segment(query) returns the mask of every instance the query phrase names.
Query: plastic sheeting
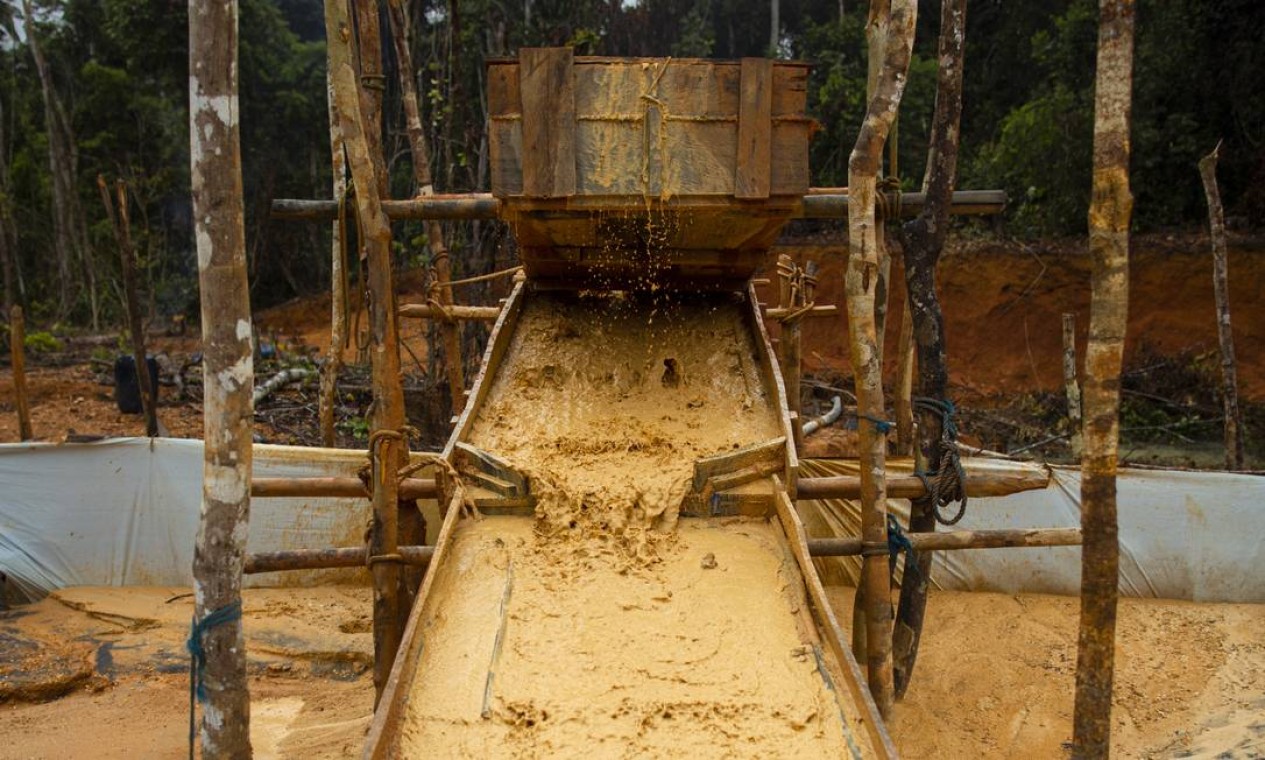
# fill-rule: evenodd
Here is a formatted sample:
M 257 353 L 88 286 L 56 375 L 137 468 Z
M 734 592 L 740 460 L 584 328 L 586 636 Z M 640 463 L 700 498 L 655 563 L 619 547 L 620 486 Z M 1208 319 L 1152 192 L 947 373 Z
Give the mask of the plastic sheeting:
M 55 588 L 74 585 L 190 585 L 193 550 L 199 520 L 203 458 L 201 440 L 126 438 L 87 444 L 0 444 L 0 569 L 23 597 L 36 598 Z M 370 505 L 366 499 L 252 499 L 248 547 L 250 552 L 363 545 Z M 365 460 L 363 452 L 257 445 L 254 449 L 254 475 L 261 477 L 354 475 Z M 247 577 L 248 585 L 356 581 L 357 569 L 269 574 Z
M 1265 477 L 1227 473 L 1121 469 L 1117 482 L 1120 553 L 1120 591 L 1122 595 L 1210 602 L 1265 603 Z M 936 587 L 956 590 L 1080 594 L 1080 547 L 1048 547 L 946 551 L 937 553 L 931 579 Z M 965 517 L 951 529 L 971 530 L 1070 527 L 1080 525 L 1080 472 L 1073 468 L 1054 467 L 1048 488 L 1000 497 L 970 499 Z M 799 502 L 800 511 L 813 537 L 859 534 L 859 503 L 843 499 Z M 817 559 L 827 582 L 846 580 L 854 583 L 859 571 L 859 558 Z M 850 460 L 802 460 L 802 475 L 857 475 L 858 463 Z M 888 508 L 908 525 L 909 501 L 892 499 Z

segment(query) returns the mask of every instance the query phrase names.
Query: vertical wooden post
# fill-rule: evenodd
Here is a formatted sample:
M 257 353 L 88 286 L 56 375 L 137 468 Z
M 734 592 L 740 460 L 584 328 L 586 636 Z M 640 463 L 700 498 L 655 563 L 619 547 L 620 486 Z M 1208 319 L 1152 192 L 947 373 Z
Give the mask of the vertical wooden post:
M 343 352 L 347 344 L 348 310 L 346 245 L 343 214 L 332 223 L 331 246 L 331 330 L 327 360 L 322 369 L 319 402 L 319 423 L 323 446 L 331 447 L 335 446 L 335 411 L 337 403 L 337 384 L 343 361 Z M 342 209 L 347 187 L 346 176 L 346 161 L 342 144 L 342 136 L 334 106 L 332 77 L 327 70 L 327 101 L 328 105 L 333 197 L 339 201 Z
M 896 447 L 899 454 L 903 456 L 913 455 L 915 433 L 912 398 L 915 369 L 915 360 L 913 336 L 913 321 L 907 294 L 901 320 L 898 342 L 898 370 L 897 385 L 894 396 L 894 409 L 897 437 Z
M 204 367 L 204 453 L 203 496 L 193 564 L 195 609 L 190 645 L 194 655 L 194 674 L 207 696 L 200 729 L 203 758 L 250 758 L 249 699 L 244 641 L 240 617 L 242 568 L 248 529 L 252 459 L 252 396 L 254 377 L 251 344 L 252 330 L 247 276 L 238 116 L 237 57 L 238 14 L 235 0 L 212 2 L 189 0 L 190 116 L 192 196 L 199 269 Z M 204 676 L 197 671 L 204 662 Z
M 19 422 L 19 436 L 22 441 L 30 440 L 33 436 L 25 374 L 24 351 L 25 332 L 24 327 L 24 315 L 21 306 L 14 304 L 10 310 L 10 349 L 16 408 Z
M 156 394 L 149 371 L 144 336 L 144 331 L 136 285 L 134 251 L 131 240 L 127 190 L 125 182 L 121 179 L 116 181 L 117 214 L 104 176 L 98 174 L 97 183 L 107 215 L 114 231 L 119 250 L 128 324 L 146 424 L 146 435 L 153 438 L 159 435 Z
M 400 433 L 405 420 L 399 361 L 395 297 L 392 285 L 390 227 L 377 193 L 360 190 L 355 196 L 364 236 L 370 298 L 372 381 L 374 393 L 373 433 L 370 442 L 370 453 L 373 460 L 372 485 L 373 520 L 370 533 L 369 555 L 375 586 L 374 621 L 375 664 L 374 671 L 376 698 L 380 698 L 401 640 L 404 619 L 408 611 L 399 599 L 400 564 L 393 560 L 398 550 L 398 470 L 407 459 L 407 442 Z M 328 46 L 328 66 L 333 86 L 335 108 L 344 142 L 344 151 L 356 188 L 378 188 L 373 156 L 363 123 L 352 55 L 350 17 L 344 0 L 325 0 L 325 12 Z
M 418 195 L 426 196 L 434 194 L 434 189 L 429 157 L 429 147 L 426 142 L 416 90 L 415 72 L 407 39 L 407 19 L 401 0 L 388 0 L 392 37 L 400 72 L 402 98 L 406 119 L 406 126 Z M 465 386 L 460 323 L 447 319 L 441 326 L 444 342 L 445 366 L 451 394 L 452 413 L 456 414 L 464 405 Z M 451 264 L 441 224 L 433 219 L 426 222 L 426 235 L 431 251 L 436 283 L 435 296 L 441 306 L 450 307 L 454 301 L 451 286 Z
M 903 226 L 906 290 L 917 354 L 917 395 L 938 402 L 947 402 L 948 372 L 942 311 L 936 291 L 936 269 L 947 234 L 952 195 L 957 175 L 958 138 L 962 101 L 966 23 L 966 0 L 945 0 L 941 6 L 941 29 L 938 47 L 937 91 L 923 185 L 927 200 L 918 216 Z M 926 602 L 932 571 L 934 553 L 927 551 L 907 554 L 893 637 L 893 663 L 896 695 L 903 696 L 912 678 L 925 617 Z M 944 418 L 928 403 L 919 407 L 916 459 L 923 471 L 941 468 L 945 453 Z M 925 497 L 911 503 L 910 531 L 933 532 L 937 524 L 935 499 Z
M 382 113 L 386 84 L 386 79 L 383 68 L 382 45 L 378 0 L 350 0 L 355 10 L 358 45 L 359 80 L 358 94 L 360 106 L 362 129 L 374 171 L 375 184 L 367 187 L 358 187 L 359 191 L 377 190 L 379 199 L 390 198 L 389 179 L 383 146 L 383 118 Z
M 1222 372 L 1226 469 L 1241 470 L 1244 466 L 1243 416 L 1238 400 L 1237 368 L 1231 323 L 1228 287 L 1228 261 L 1223 209 L 1216 177 L 1216 170 L 1221 142 L 1211 152 L 1199 161 L 1199 168 L 1207 200 L 1209 215 L 1211 244 L 1213 256 L 1213 276 L 1218 335 Z
M 1083 537 L 1081 595 L 1072 756 L 1079 758 L 1109 757 L 1119 557 L 1116 491 L 1119 419 L 1119 384 L 1127 322 L 1129 228 L 1133 202 L 1128 177 L 1135 7 L 1133 0 L 1101 0 L 1096 74 L 1092 196 L 1088 217 L 1092 266 L 1092 296 L 1083 393 L 1084 445 L 1081 488 Z
M 1082 453 L 1083 442 L 1080 428 L 1082 416 L 1080 388 L 1077 375 L 1075 317 L 1075 313 L 1065 313 L 1062 317 L 1063 341 L 1063 373 L 1068 412 L 1068 419 L 1073 428 L 1071 443 L 1074 456 L 1079 458 Z
M 862 537 L 866 547 L 862 581 L 865 597 L 868 681 L 878 708 L 885 717 L 890 715 L 893 699 L 891 648 L 891 606 L 887 551 L 885 468 L 886 438 L 885 414 L 875 315 L 879 267 L 878 223 L 876 217 L 877 176 L 884 144 L 902 97 L 910 61 L 917 7 L 915 0 L 875 0 L 871 5 L 871 22 L 886 26 L 884 44 L 871 48 L 870 57 L 881 56 L 874 92 L 849 162 L 849 260 L 845 276 L 851 353 L 857 396 L 860 440 L 859 444 L 862 503 Z

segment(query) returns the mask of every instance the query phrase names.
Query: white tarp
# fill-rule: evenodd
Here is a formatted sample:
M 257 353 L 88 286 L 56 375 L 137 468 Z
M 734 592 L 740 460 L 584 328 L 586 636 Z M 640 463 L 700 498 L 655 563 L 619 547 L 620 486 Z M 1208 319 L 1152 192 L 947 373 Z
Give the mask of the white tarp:
M 24 597 L 39 597 L 51 589 L 74 585 L 189 585 L 193 551 L 199 517 L 204 446 L 200 440 L 125 438 L 86 444 L 0 444 L 0 569 Z M 362 545 L 370 507 L 366 499 L 269 499 L 252 499 L 248 547 L 251 552 Z M 255 445 L 253 470 L 258 477 L 354 475 L 365 460 L 362 452 Z M 326 571 L 322 574 L 267 574 L 247 579 L 258 586 L 315 579 L 354 578 L 353 571 Z
M 194 440 L 131 438 L 88 444 L 0 444 L 0 569 L 25 597 L 68 585 L 188 585 L 201 496 L 202 442 Z M 1265 603 L 1265 478 L 1245 475 L 1125 469 L 1118 480 L 1122 594 L 1205 601 Z M 932 580 L 945 589 L 1078 594 L 1081 551 L 1076 547 L 944 551 L 938 554 Z M 248 549 L 253 552 L 362 545 L 370 507 L 364 499 L 253 499 Z M 985 529 L 1077 526 L 1079 522 L 1079 472 L 1055 467 L 1049 488 L 1002 497 L 972 499 L 959 529 Z M 353 475 L 365 461 L 362 452 L 256 445 L 254 459 L 256 477 Z M 859 519 L 856 505 L 842 499 L 799 504 L 813 535 L 856 535 Z M 260 575 L 250 580 L 257 585 L 346 581 L 363 572 L 342 570 Z M 856 474 L 856 464 L 847 460 L 804 460 L 804 475 Z M 852 574 L 851 560 L 818 560 L 829 567 L 827 582 Z M 889 506 L 906 522 L 909 503 L 893 500 Z
M 1117 486 L 1120 556 L 1120 590 L 1123 595 L 1211 602 L 1265 603 L 1265 477 L 1218 472 L 1125 469 L 1120 470 Z M 937 553 L 931 579 L 937 587 L 961 590 L 1079 594 L 1080 547 L 1049 547 L 950 551 Z M 1073 527 L 1080 525 L 1080 472 L 1074 468 L 1054 467 L 1049 488 L 1000 497 L 970 499 L 965 518 L 951 529 L 967 530 Z M 812 535 L 857 534 L 859 511 L 857 504 L 845 499 L 799 503 Z M 847 460 L 807 460 L 802 463 L 802 475 L 857 475 L 857 463 Z M 834 573 L 855 579 L 859 560 L 830 560 Z M 892 499 L 888 507 L 907 525 L 909 502 Z

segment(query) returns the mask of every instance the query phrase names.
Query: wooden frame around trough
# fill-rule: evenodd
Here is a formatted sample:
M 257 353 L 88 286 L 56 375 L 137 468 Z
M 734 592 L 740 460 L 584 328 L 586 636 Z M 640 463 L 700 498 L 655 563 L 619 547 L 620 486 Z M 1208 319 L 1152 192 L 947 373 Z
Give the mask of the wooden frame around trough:
M 843 677 L 847 693 L 876 758 L 896 758 L 896 751 L 840 628 L 809 555 L 806 534 L 794 507 L 793 497 L 786 487 L 798 476 L 799 463 L 795 449 L 791 417 L 786 404 L 785 391 L 754 289 L 749 286 L 744 294 L 748 302 L 744 311 L 753 337 L 763 380 L 779 410 L 784 439 L 781 476 L 770 476 L 774 499 L 766 518 L 780 526 L 789 554 L 793 556 L 806 592 L 817 631 L 822 636 Z M 429 567 L 412 609 L 395 661 L 368 732 L 362 756 L 366 760 L 386 760 L 394 757 L 401 724 L 407 707 L 408 691 L 417 673 L 423 642 L 421 629 L 429 595 L 463 516 L 463 495 L 449 486 L 447 508 Z M 494 326 L 484 356 L 482 366 L 442 456 L 452 462 L 458 444 L 468 436 L 478 412 L 486 399 L 514 336 L 526 297 L 527 283 L 517 282 Z M 773 440 L 760 446 L 771 446 Z

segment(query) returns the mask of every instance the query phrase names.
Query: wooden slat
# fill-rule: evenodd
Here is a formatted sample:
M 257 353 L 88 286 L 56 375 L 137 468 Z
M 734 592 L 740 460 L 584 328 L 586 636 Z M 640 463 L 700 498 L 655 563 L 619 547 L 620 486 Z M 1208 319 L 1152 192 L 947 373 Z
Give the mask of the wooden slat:
M 500 316 L 493 326 L 478 375 L 467 398 L 467 402 L 442 453 L 451 462 L 457 441 L 464 441 L 474 421 L 477 409 L 481 407 L 489 392 L 497 371 L 513 337 L 514 329 L 525 299 L 525 281 L 516 283 L 502 308 Z
M 772 60 L 745 57 L 741 63 L 741 81 L 734 191 L 736 197 L 750 199 L 768 198 L 771 182 L 772 104 Z
M 860 719 L 866 729 L 875 758 L 896 758 L 898 755 L 859 667 L 849 648 L 845 646 L 842 629 L 835 614 L 826 597 L 825 591 L 811 559 L 806 534 L 788 494 L 775 479 L 776 496 L 775 503 L 777 514 L 808 590 L 814 613 L 830 650 L 840 667 L 844 669 L 844 677 L 854 707 L 861 712 Z
M 787 439 L 783 436 L 717 455 L 701 458 L 695 461 L 693 480 L 693 491 L 701 492 L 709 478 L 734 472 L 757 464 L 766 460 L 783 458 L 784 450 Z
M 574 140 L 575 128 L 575 100 L 572 48 L 522 48 L 519 53 L 522 112 L 522 128 L 523 194 L 532 197 L 565 197 L 576 193 L 576 172 Z
M 421 621 L 435 578 L 452 543 L 452 538 L 463 512 L 460 493 L 454 493 L 447 509 L 425 577 L 415 599 L 395 660 L 369 729 L 362 755 L 363 760 L 386 760 L 395 756 L 394 740 L 399 736 L 399 723 L 403 718 L 407 700 L 407 691 L 415 675 L 423 642 Z
M 772 395 L 772 405 L 778 410 L 782 431 L 787 443 L 785 450 L 786 469 L 782 480 L 793 495 L 799 475 L 799 463 L 797 451 L 794 445 L 794 431 L 787 402 L 784 382 L 763 318 L 754 284 L 748 282 L 746 312 L 749 327 L 755 341 L 762 374 L 767 389 Z

